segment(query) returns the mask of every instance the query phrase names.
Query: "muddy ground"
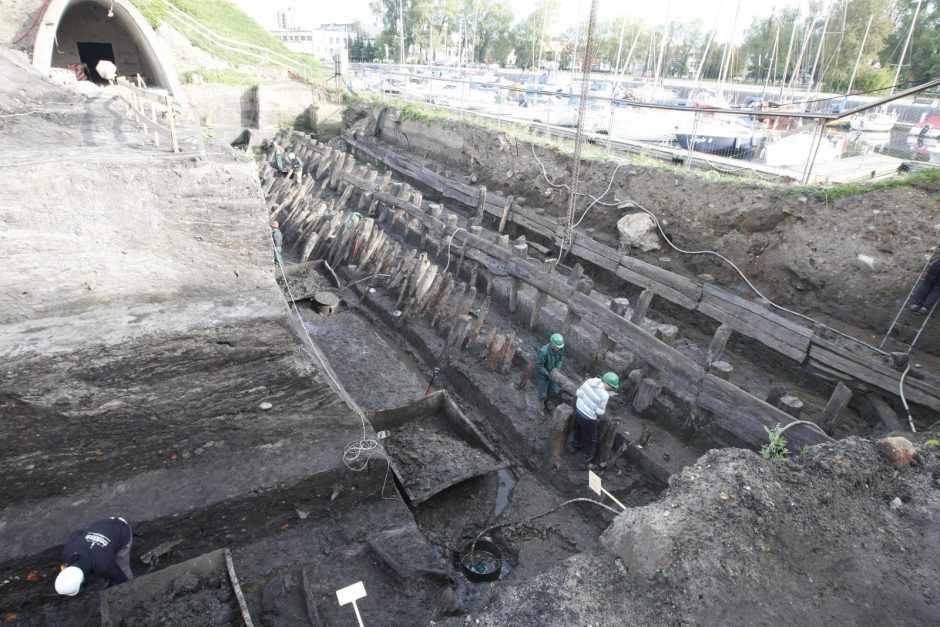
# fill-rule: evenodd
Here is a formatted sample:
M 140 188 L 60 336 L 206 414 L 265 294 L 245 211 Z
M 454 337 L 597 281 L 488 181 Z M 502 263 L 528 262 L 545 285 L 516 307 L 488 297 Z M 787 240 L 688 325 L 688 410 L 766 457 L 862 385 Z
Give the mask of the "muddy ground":
M 730 449 L 713 451 L 675 477 L 669 490 L 657 502 L 622 513 L 601 538 L 605 549 L 582 554 L 519 586 L 502 586 L 489 609 L 474 618 L 482 625 L 529 624 L 612 624 L 610 617 L 617 616 L 617 624 L 724 625 L 812 624 L 853 625 L 933 625 L 940 619 L 937 601 L 940 557 L 936 541 L 940 508 L 939 469 L 935 445 L 925 443 L 935 432 L 917 440 L 921 445 L 917 464 L 897 470 L 880 455 L 873 442 L 854 438 L 812 448 L 806 455 L 786 461 L 764 461 L 751 452 Z
M 613 203 L 631 200 L 658 215 L 669 238 L 681 249 L 716 251 L 731 259 L 768 299 L 869 340 L 880 340 L 940 237 L 940 178 L 905 186 L 829 198 L 822 192 L 725 177 L 715 173 L 696 173 L 637 161 L 621 166 L 614 162 L 595 160 L 583 163 L 581 190 L 596 196 L 611 188 L 601 201 Z M 436 163 L 451 176 L 510 196 L 526 208 L 541 208 L 563 220 L 567 212 L 568 192 L 546 181 L 564 183 L 571 177 L 570 147 L 559 150 L 516 139 L 502 132 L 456 121 L 430 127 L 414 121 L 399 122 L 394 111 L 388 111 L 379 139 Z M 685 255 L 673 250 L 661 239 L 661 250 L 644 253 L 634 248 L 630 254 L 693 278 L 705 272 L 715 277 L 717 284 L 750 297 L 754 295 L 731 268 L 710 255 Z M 577 230 L 615 247 L 619 239 L 615 223 L 626 211 L 597 204 L 584 215 L 589 200 L 582 200 L 576 214 L 584 217 Z M 374 110 L 367 106 L 353 106 L 346 114 L 345 125 L 372 130 Z M 940 343 L 924 337 L 922 345 L 934 352 L 940 350 Z M 919 318 L 902 315 L 903 326 L 919 324 Z M 859 254 L 873 257 L 873 268 L 859 262 Z

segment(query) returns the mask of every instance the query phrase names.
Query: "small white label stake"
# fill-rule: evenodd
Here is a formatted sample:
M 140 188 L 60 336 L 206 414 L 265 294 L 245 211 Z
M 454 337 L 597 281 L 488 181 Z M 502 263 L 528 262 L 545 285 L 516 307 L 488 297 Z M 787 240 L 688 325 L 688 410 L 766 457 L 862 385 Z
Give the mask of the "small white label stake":
M 628 508 L 624 505 L 605 489 L 602 486 L 601 478 L 592 471 L 588 471 L 589 477 L 589 488 L 598 495 L 604 494 L 612 500 L 625 511 Z
M 352 604 L 360 627 L 364 627 L 362 619 L 356 603 L 357 600 L 367 596 L 363 582 L 361 581 L 336 591 L 337 598 L 340 605 Z

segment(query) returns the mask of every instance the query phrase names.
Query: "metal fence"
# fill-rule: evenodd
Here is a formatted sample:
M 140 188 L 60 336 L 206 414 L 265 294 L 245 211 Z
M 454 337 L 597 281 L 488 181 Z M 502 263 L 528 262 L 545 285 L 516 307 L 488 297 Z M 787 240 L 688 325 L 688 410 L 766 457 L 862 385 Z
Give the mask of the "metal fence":
M 726 173 L 765 179 L 791 180 L 806 184 L 843 183 L 892 176 L 907 162 L 940 160 L 940 110 L 930 104 L 919 106 L 896 102 L 880 109 L 868 109 L 849 115 L 820 110 L 833 104 L 870 106 L 841 98 L 816 99 L 811 102 L 771 103 L 738 92 L 739 103 L 723 101 L 716 93 L 705 90 L 692 91 L 682 98 L 653 85 L 632 82 L 614 87 L 613 81 L 592 80 L 584 129 L 588 141 L 607 154 L 641 154 L 682 164 L 687 168 L 702 167 Z M 553 139 L 574 137 L 580 94 L 580 86 L 486 80 L 482 77 L 448 75 L 448 69 L 412 68 L 407 72 L 391 66 L 361 66 L 353 68 L 349 83 L 354 91 L 379 95 L 401 102 L 416 102 L 465 115 L 483 117 L 498 124 L 519 126 Z

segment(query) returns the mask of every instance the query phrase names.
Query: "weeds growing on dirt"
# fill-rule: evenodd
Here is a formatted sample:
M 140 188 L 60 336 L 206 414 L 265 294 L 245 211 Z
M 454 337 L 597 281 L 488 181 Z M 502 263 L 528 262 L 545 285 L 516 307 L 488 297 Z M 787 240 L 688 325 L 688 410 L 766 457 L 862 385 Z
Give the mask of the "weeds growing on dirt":
M 774 428 L 769 429 L 765 426 L 764 428 L 767 433 L 769 438 L 769 442 L 761 447 L 759 453 L 762 458 L 766 459 L 779 460 L 786 459 L 789 455 L 789 451 L 787 447 L 788 440 L 780 434 L 782 426 L 778 423 Z
M 889 179 L 874 181 L 842 184 L 827 188 L 803 187 L 791 187 L 783 191 L 786 196 L 801 194 L 807 195 L 822 199 L 834 199 L 878 190 L 911 185 L 924 187 L 931 190 L 940 185 L 940 168 L 931 168 L 904 176 L 900 176 Z

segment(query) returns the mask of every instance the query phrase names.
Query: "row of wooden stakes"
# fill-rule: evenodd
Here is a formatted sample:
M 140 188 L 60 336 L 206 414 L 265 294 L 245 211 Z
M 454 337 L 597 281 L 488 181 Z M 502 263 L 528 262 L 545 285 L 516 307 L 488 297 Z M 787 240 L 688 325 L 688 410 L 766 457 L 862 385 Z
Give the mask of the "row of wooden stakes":
M 495 326 L 484 329 L 492 298 L 487 293 L 475 316 L 470 315 L 478 296 L 476 286 L 479 267 L 475 265 L 469 283 L 458 280 L 464 261 L 444 235 L 437 240 L 435 257 L 447 256 L 444 268 L 431 261 L 429 253 L 413 248 L 407 250 L 376 224 L 390 221 L 389 232 L 401 232 L 407 242 L 409 226 L 401 211 L 393 211 L 372 194 L 362 192 L 354 209 L 347 206 L 356 187 L 342 179 L 343 174 L 354 174 L 376 184 L 379 190 L 395 190 L 395 196 L 421 206 L 424 199 L 406 184 L 391 183 L 389 171 L 380 179 L 377 170 L 357 165 L 352 156 L 318 143 L 319 151 L 297 143 L 292 149 L 303 162 L 306 175 L 299 186 L 290 171 L 278 178 L 268 161 L 261 166 L 263 186 L 271 208 L 270 219 L 279 221 L 287 244 L 299 252 L 300 261 L 323 258 L 333 267 L 353 266 L 368 279 L 368 287 L 382 286 L 394 297 L 401 324 L 417 315 L 427 318 L 431 327 L 447 331 L 444 346 L 439 357 L 445 364 L 454 350 L 475 348 L 489 370 L 507 374 L 519 347 L 514 330 L 502 334 Z M 443 210 L 441 204 L 429 203 L 429 214 L 439 217 Z M 424 240 L 424 250 L 435 249 L 435 243 Z M 456 225 L 457 215 L 448 215 L 448 222 Z M 329 188 L 334 194 L 324 194 Z

